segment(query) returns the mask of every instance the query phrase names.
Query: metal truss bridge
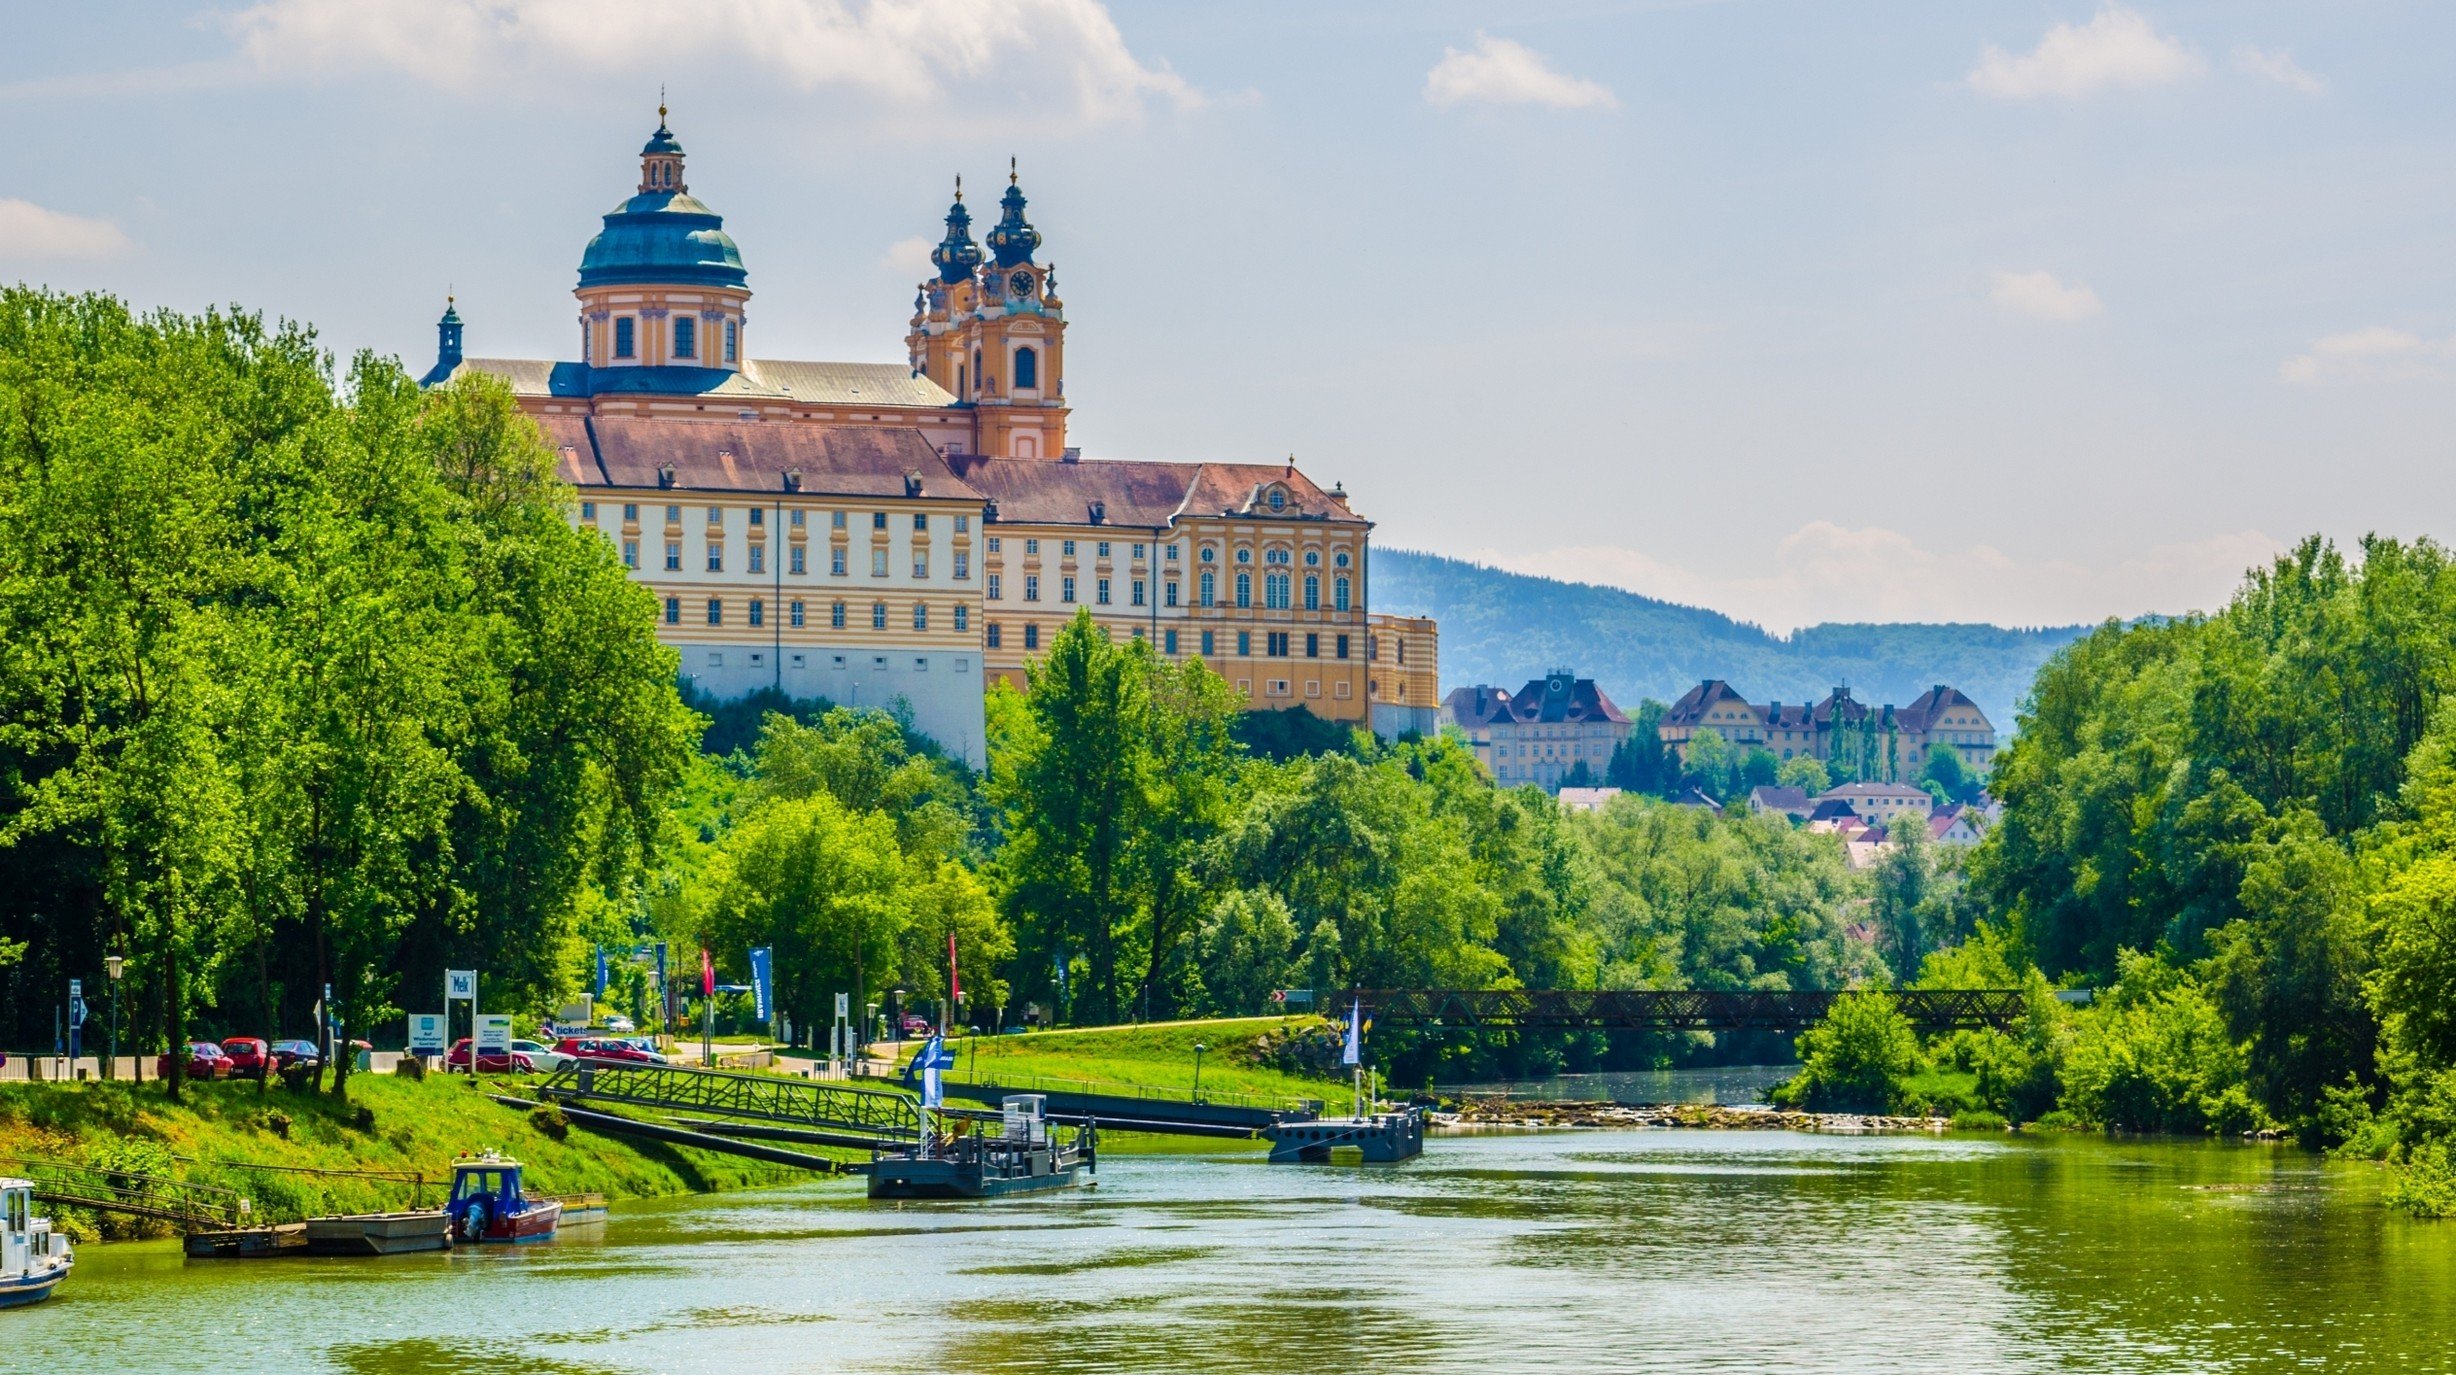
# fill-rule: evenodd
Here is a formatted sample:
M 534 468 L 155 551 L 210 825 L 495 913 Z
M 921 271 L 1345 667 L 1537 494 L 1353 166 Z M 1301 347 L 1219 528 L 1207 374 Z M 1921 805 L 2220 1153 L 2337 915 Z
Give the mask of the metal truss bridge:
M 895 1092 L 772 1076 L 612 1060 L 583 1059 L 567 1064 L 536 1087 L 539 1098 L 621 1104 L 663 1113 L 687 1113 L 719 1119 L 749 1119 L 802 1129 L 793 1139 L 839 1145 L 884 1147 L 917 1141 L 922 1127 L 914 1100 Z
M 1505 989 L 1481 990 L 1363 989 L 1331 995 L 1330 1014 L 1344 1021 L 1351 1005 L 1361 1002 L 1364 1016 L 1379 1025 L 1449 1030 L 1491 1028 L 1683 1030 L 1799 1030 L 1825 1018 L 1844 990 L 1736 991 L 1679 989 L 1558 991 Z M 1922 1031 L 2011 1026 L 2025 1015 L 2022 991 L 1905 989 L 1889 992 L 1901 1014 Z

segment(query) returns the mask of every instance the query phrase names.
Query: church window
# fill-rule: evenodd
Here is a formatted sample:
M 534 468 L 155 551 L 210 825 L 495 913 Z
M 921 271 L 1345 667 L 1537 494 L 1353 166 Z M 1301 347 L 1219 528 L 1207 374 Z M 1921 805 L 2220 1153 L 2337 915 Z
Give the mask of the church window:
M 1344 577 L 1334 579 L 1334 609 L 1343 612 L 1350 610 L 1350 580 Z
M 978 380 L 978 385 L 985 386 L 986 382 L 981 373 L 981 352 L 976 348 L 973 352 L 971 364 L 972 375 Z
M 1037 388 L 1037 353 L 1032 347 L 1021 347 L 1015 351 L 1013 370 L 1014 385 L 1019 388 Z
M 680 358 L 696 358 L 696 320 L 686 316 L 675 319 L 674 332 L 675 355 Z
M 1199 602 L 1201 606 L 1210 607 L 1216 605 L 1216 578 L 1213 572 L 1206 569 L 1201 573 L 1199 583 Z
M 1320 579 L 1318 575 L 1308 573 L 1304 582 L 1305 610 L 1317 612 L 1320 608 Z
M 1241 608 L 1250 608 L 1252 604 L 1252 579 L 1249 573 L 1239 572 L 1236 577 L 1236 605 Z
M 615 358 L 626 359 L 634 357 L 634 337 L 635 323 L 632 317 L 625 316 L 616 318 L 614 322 L 614 345 L 613 354 Z
M 968 371 L 966 365 L 959 363 L 958 368 L 958 386 L 955 391 L 959 398 L 965 394 L 968 388 Z
M 738 322 L 728 319 L 724 325 L 724 361 L 731 363 L 738 360 Z
M 1267 609 L 1285 610 L 1290 608 L 1290 581 L 1288 573 L 1274 572 L 1266 576 L 1265 592 Z
M 887 622 L 887 608 L 884 602 L 874 602 L 872 609 L 871 624 L 872 628 L 882 630 L 886 628 Z

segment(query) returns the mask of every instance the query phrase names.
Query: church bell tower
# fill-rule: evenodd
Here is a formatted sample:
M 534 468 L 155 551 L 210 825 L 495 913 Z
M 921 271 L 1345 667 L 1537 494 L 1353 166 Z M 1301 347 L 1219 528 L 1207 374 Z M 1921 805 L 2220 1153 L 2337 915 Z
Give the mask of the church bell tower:
M 976 451 L 992 456 L 1053 459 L 1065 456 L 1067 408 L 1063 388 L 1064 317 L 1053 268 L 1035 261 L 1043 237 L 1025 218 L 1026 201 L 1011 161 L 1009 184 L 1000 202 L 1000 218 L 985 236 L 988 254 L 972 242 L 970 216 L 959 187 L 945 220 L 946 234 L 931 254 L 938 273 L 921 284 L 907 341 L 911 365 L 973 410 Z

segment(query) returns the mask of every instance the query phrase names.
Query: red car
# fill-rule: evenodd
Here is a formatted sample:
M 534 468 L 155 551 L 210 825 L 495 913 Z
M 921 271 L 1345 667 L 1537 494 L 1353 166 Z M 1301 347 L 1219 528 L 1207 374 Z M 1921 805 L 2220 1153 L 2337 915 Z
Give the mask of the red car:
M 479 1057 L 478 1069 L 482 1073 L 507 1073 L 524 1074 L 534 1072 L 534 1066 L 527 1055 L 516 1052 L 503 1055 L 490 1053 Z M 461 1038 L 452 1047 L 446 1058 L 447 1068 L 466 1072 L 470 1062 L 470 1038 Z
M 252 1037 L 229 1037 L 220 1044 L 230 1064 L 230 1077 L 241 1079 L 263 1079 L 273 1063 L 274 1057 L 266 1041 Z
M 186 1078 L 194 1080 L 216 1080 L 231 1077 L 231 1061 L 220 1045 L 210 1042 L 193 1042 L 188 1044 L 184 1072 Z M 171 1075 L 172 1057 L 166 1052 L 157 1059 L 157 1076 L 166 1079 Z
M 660 1063 L 660 1058 L 626 1041 L 594 1038 L 566 1038 L 557 1042 L 553 1049 L 558 1053 L 578 1058 L 623 1061 L 635 1063 Z

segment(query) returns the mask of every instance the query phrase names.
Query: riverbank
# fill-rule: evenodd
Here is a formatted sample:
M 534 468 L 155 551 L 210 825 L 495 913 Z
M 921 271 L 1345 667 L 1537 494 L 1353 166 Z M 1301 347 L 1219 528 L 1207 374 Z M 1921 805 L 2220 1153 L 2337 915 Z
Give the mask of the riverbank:
M 524 1161 L 530 1187 L 541 1193 L 597 1193 L 616 1200 L 711 1192 L 810 1179 L 807 1171 L 654 1142 L 593 1134 L 572 1126 L 553 1110 L 523 1110 L 500 1104 L 464 1077 L 353 1076 L 350 1102 L 248 1082 L 190 1083 L 180 1103 L 170 1103 L 160 1083 L 98 1082 L 0 1085 L 0 1157 L 162 1175 L 236 1190 L 250 1199 L 256 1216 L 269 1219 L 398 1208 L 409 1202 L 410 1187 L 401 1181 L 241 1168 L 251 1164 L 291 1171 L 389 1171 L 422 1175 L 428 1204 L 439 1202 L 456 1155 L 492 1148 Z M 62 1208 L 63 1221 L 84 1240 L 164 1234 L 161 1227 Z M 485 1082 L 486 1088 L 520 1095 L 524 1081 Z
M 1706 1104 L 1629 1105 L 1614 1103 L 1465 1096 L 1431 1116 L 1435 1127 L 1547 1129 L 1558 1128 L 1744 1130 L 1775 1130 L 1852 1133 L 1883 1132 L 1943 1132 L 1952 1128 L 1951 1120 L 1943 1117 L 1844 1114 Z

